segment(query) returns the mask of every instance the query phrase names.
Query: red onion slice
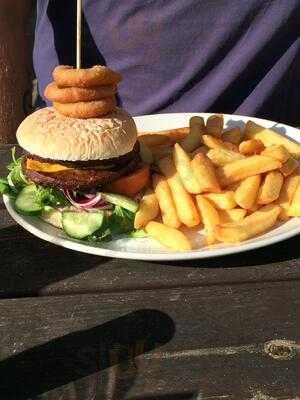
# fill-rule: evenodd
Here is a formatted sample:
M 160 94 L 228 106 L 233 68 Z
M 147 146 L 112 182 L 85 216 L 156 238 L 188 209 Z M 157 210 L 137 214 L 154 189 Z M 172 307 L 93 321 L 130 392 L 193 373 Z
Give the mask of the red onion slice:
M 113 208 L 113 205 L 102 200 L 100 200 L 100 202 L 93 207 L 96 208 L 110 210 Z
M 72 205 L 78 208 L 91 208 L 101 201 L 101 193 L 96 193 L 91 199 L 89 196 L 89 198 L 77 200 L 69 190 L 65 190 L 64 193 L 65 195 Z

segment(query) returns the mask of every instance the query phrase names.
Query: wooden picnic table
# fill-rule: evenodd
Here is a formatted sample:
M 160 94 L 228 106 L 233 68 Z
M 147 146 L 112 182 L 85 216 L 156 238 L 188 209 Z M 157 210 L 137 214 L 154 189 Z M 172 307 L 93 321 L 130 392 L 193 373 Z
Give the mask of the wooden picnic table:
M 272 246 L 235 255 L 211 259 L 161 263 L 112 259 L 74 252 L 38 239 L 16 224 L 10 217 L 1 202 L 0 212 L 0 399 L 77 400 L 108 399 L 155 400 L 210 399 L 295 400 L 300 398 L 300 243 L 299 236 Z M 4 173 L 9 157 L 9 145 L 1 145 L 0 150 L 0 176 Z

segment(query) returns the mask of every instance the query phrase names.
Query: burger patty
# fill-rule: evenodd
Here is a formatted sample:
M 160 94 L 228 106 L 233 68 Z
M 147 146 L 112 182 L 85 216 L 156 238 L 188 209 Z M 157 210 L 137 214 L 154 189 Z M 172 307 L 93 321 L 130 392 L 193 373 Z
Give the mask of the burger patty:
M 27 157 L 31 159 L 46 163 L 55 164 L 60 164 L 72 168 L 80 168 L 80 169 L 84 168 L 91 169 L 94 167 L 109 167 L 109 169 L 114 168 L 118 168 L 121 166 L 125 165 L 131 161 L 135 156 L 139 154 L 139 142 L 137 141 L 132 151 L 123 155 L 119 157 L 112 158 L 103 160 L 76 161 L 52 160 L 54 159 L 43 158 L 33 154 L 27 154 Z
M 26 161 L 28 156 L 24 156 L 22 164 L 22 170 L 27 179 L 39 185 L 63 189 L 74 190 L 88 190 L 100 187 L 115 180 L 124 175 L 126 175 L 133 171 L 137 167 L 140 162 L 140 158 L 138 152 L 130 152 L 132 153 L 130 158 L 126 164 L 118 165 L 114 161 L 114 168 L 105 170 L 99 169 L 95 169 L 96 165 L 94 164 L 94 169 L 91 167 L 80 168 L 76 161 L 76 168 L 75 165 L 70 169 L 52 173 L 32 170 L 26 168 Z M 46 162 L 46 159 L 39 159 L 39 160 Z

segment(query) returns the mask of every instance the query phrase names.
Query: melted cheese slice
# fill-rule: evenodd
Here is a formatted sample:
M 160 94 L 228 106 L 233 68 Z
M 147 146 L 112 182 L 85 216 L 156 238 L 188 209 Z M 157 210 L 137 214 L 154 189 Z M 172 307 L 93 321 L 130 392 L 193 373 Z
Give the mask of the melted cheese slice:
M 31 159 L 27 159 L 26 166 L 28 170 L 32 170 L 46 172 L 57 172 L 65 170 L 72 169 L 72 168 L 67 167 L 58 163 L 46 163 Z

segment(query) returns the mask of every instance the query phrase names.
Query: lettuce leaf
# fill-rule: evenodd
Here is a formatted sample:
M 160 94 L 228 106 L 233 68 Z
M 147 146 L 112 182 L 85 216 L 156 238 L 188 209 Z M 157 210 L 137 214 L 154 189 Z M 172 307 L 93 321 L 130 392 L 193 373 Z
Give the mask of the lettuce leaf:
M 7 180 L 8 184 L 13 192 L 19 192 L 22 188 L 28 184 L 28 183 L 22 172 L 22 157 L 16 158 L 16 150 L 14 146 L 11 151 L 11 155 L 12 159 L 11 163 L 6 167 L 10 171 L 7 177 Z
M 10 194 L 11 190 L 11 189 L 8 183 L 7 179 L 1 178 L 0 179 L 0 194 Z
M 107 241 L 112 240 L 113 236 L 114 236 L 133 231 L 134 219 L 135 214 L 119 206 L 115 206 L 115 207 L 111 215 L 106 215 L 103 223 L 100 229 L 87 238 L 87 240 L 92 242 Z
M 105 228 L 107 229 L 101 229 L 95 232 L 91 235 L 86 238 L 87 241 L 92 242 L 107 242 L 112 240 L 112 237 L 111 232 L 109 228 Z
M 52 188 L 40 186 L 36 186 L 37 190 L 36 191 L 36 198 L 39 203 L 44 206 L 59 207 L 66 206 L 70 204 L 62 192 L 59 190 Z
M 128 236 L 132 238 L 144 238 L 148 236 L 145 230 L 143 229 L 136 229 L 138 230 L 134 230 L 128 233 Z
M 108 225 L 112 233 L 113 234 L 117 235 L 118 234 L 126 233 L 132 230 L 133 230 L 134 220 L 134 218 L 135 214 L 119 206 L 115 206 L 114 210 L 112 214 L 109 218 L 108 221 Z

